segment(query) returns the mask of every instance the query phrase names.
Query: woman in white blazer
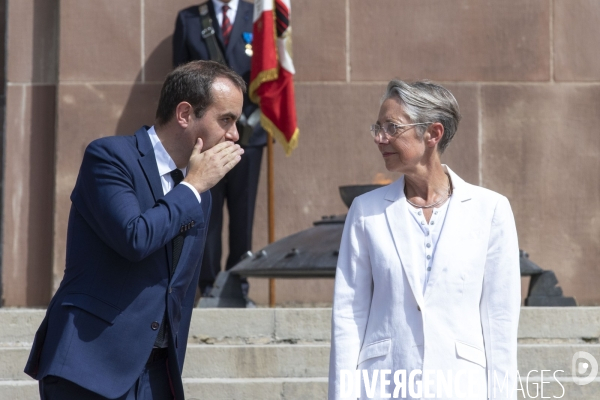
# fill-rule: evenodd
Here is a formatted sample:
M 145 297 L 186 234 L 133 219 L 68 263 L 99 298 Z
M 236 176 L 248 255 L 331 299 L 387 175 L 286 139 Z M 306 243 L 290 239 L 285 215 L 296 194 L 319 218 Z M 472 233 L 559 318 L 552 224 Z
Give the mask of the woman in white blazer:
M 506 197 L 486 189 L 466 183 L 439 159 L 452 139 L 460 119 L 458 105 L 453 95 L 443 87 L 429 82 L 407 83 L 393 79 L 387 87 L 376 124 L 370 127 L 387 169 L 403 175 L 394 183 L 355 198 L 347 217 L 337 265 L 333 311 L 329 383 L 329 399 L 356 398 L 465 398 L 481 400 L 489 398 L 516 398 L 517 330 L 520 306 L 520 277 L 517 236 L 513 215 Z

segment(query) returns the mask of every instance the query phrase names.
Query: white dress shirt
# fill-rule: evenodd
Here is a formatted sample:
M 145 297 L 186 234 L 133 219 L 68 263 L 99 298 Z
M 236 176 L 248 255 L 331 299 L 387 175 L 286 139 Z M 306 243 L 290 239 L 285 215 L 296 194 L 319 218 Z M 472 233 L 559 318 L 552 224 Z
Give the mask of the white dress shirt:
M 213 0 L 213 5 L 215 9 L 217 20 L 220 26 L 222 26 L 223 18 L 223 12 L 222 8 L 224 4 L 231 8 L 227 11 L 227 15 L 232 25 L 234 23 L 238 7 L 239 0 L 231 0 L 228 4 L 218 0 Z
M 420 260 L 420 270 L 418 275 L 420 276 L 424 295 L 428 283 L 438 243 L 447 212 L 449 201 L 447 201 L 438 208 L 434 208 L 429 223 L 425 219 L 422 209 L 416 208 L 409 205 L 408 208 L 413 218 L 414 223 L 410 224 L 412 228 L 412 235 L 420 238 L 419 242 L 423 244 L 417 248 L 413 249 L 417 254 Z
M 147 130 L 152 144 L 159 173 L 164 194 L 166 195 L 174 186 L 174 182 L 170 174 L 170 172 L 177 168 L 173 160 L 165 149 L 156 133 L 154 126 Z M 190 188 L 193 192 L 199 202 L 201 202 L 201 198 L 199 193 L 193 186 L 186 182 L 181 182 L 181 184 Z M 187 168 L 181 169 L 184 177 L 186 176 Z

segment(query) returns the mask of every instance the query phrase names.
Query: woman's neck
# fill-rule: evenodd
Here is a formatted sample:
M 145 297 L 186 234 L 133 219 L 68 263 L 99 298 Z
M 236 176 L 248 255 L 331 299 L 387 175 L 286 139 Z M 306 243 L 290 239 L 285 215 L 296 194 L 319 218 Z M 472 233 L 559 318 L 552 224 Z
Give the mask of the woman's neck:
M 416 200 L 417 204 L 429 204 L 440 200 L 441 196 L 447 196 L 449 192 L 450 186 L 449 178 L 441 164 L 438 164 L 431 168 L 422 168 L 414 173 L 409 174 L 405 174 L 405 193 L 407 198 Z

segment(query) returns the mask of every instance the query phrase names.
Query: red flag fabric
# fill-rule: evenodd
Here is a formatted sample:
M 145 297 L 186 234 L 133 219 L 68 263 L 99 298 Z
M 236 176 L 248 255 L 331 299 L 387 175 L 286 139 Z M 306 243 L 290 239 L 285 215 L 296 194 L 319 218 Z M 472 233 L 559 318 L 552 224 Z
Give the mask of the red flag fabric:
M 297 145 L 299 133 L 297 125 L 293 80 L 295 72 L 291 55 L 290 0 L 255 0 L 253 27 L 251 76 L 249 90 L 249 96 L 252 101 L 260 105 L 261 113 L 261 124 L 268 133 L 282 144 L 288 156 Z

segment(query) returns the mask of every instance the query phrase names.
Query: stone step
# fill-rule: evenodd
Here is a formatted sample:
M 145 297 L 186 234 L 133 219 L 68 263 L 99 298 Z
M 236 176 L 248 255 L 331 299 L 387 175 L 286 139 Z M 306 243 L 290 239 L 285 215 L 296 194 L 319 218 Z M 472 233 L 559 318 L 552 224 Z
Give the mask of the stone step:
M 329 344 L 297 345 L 286 344 L 268 345 L 200 345 L 192 344 L 188 346 L 183 374 L 184 378 L 290 378 L 306 378 L 327 377 L 329 361 Z M 544 344 L 525 344 L 518 347 L 519 372 L 526 375 L 530 371 L 549 370 L 553 371 L 563 370 L 556 376 L 563 377 L 572 376 L 572 364 L 574 355 L 578 352 L 585 351 L 600 361 L 600 345 Z M 27 376 L 22 371 L 30 351 L 26 347 L 18 348 L 0 348 L 0 380 L 28 380 Z
M 314 342 L 329 342 L 330 336 L 331 308 L 303 308 L 299 309 L 285 308 L 258 308 L 256 309 L 194 309 L 189 338 L 189 343 L 225 344 L 309 343 Z M 600 307 L 522 307 L 518 336 L 521 343 L 598 343 L 600 336 Z M 44 315 L 44 310 L 14 309 L 0 309 L 0 346 L 30 346 L 36 331 Z
M 327 398 L 327 378 L 286 378 L 240 379 L 211 379 L 183 378 L 184 388 L 187 400 L 274 400 L 315 400 Z M 26 381 L 0 381 L 0 400 L 38 400 L 39 396 L 37 381 L 32 380 Z
M 327 378 L 279 378 L 257 379 L 212 379 L 184 378 L 184 388 L 187 400 L 323 400 L 327 400 Z M 594 382 L 583 386 L 578 385 L 567 379 L 559 380 L 560 384 L 553 380 L 544 380 L 543 389 L 543 398 L 560 398 L 564 400 L 597 400 L 600 396 L 600 379 L 597 378 Z M 0 381 L 0 400 L 39 400 L 37 381 L 30 380 L 28 381 Z M 527 380 L 523 377 L 521 389 L 518 393 L 518 399 L 542 398 L 540 382 L 533 379 Z
M 329 344 L 309 345 L 199 345 L 192 344 L 188 346 L 183 374 L 187 378 L 281 378 L 294 377 L 301 378 L 326 377 L 328 370 Z M 22 372 L 29 354 L 29 349 L 25 347 L 0 348 L 0 380 L 25 380 L 30 379 Z

